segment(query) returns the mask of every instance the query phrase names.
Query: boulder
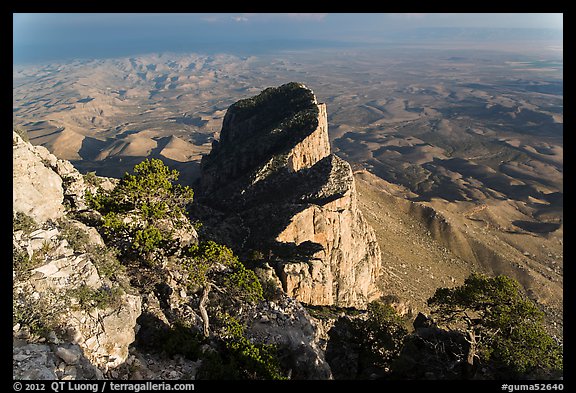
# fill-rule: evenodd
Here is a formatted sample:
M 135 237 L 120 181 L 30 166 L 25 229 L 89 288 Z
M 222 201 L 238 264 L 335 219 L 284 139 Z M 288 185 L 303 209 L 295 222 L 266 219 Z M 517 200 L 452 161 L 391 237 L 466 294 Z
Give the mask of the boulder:
M 56 219 L 64 215 L 64 208 L 62 204 L 64 197 L 61 177 L 50 168 L 48 160 L 42 158 L 46 152 L 24 141 L 17 133 L 13 132 L 13 211 L 25 213 L 38 222 L 44 222 L 49 219 Z
M 291 379 L 319 380 L 332 379 L 332 372 L 324 357 L 324 350 L 322 346 L 322 332 L 315 319 L 311 317 L 301 304 L 293 299 L 288 297 L 284 294 L 274 302 L 267 302 L 252 310 L 252 314 L 247 319 L 246 335 L 253 341 L 266 344 L 273 344 L 286 353 L 278 354 L 286 360 L 284 366 L 291 370 Z

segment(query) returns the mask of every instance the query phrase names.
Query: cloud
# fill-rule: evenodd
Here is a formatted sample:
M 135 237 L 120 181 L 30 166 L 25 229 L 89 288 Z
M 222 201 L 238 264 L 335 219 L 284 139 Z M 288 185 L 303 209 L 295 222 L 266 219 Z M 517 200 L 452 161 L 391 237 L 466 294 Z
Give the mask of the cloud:
M 424 13 L 402 13 L 401 16 L 407 19 L 422 19 L 427 15 Z
M 324 13 L 245 13 L 241 14 L 230 16 L 230 20 L 241 23 L 250 22 L 273 22 L 280 21 L 303 22 L 315 21 L 316 22 L 324 20 L 328 14 Z
M 203 16 L 199 19 L 205 22 L 212 23 L 216 23 L 222 21 L 222 20 L 221 16 L 217 15 L 205 15 L 207 16 Z
M 326 13 L 286 13 L 288 14 L 283 14 L 287 17 L 294 20 L 305 21 L 321 21 L 325 19 L 327 15 Z
M 249 20 L 249 18 L 245 16 L 234 16 L 230 17 L 236 22 L 248 22 Z

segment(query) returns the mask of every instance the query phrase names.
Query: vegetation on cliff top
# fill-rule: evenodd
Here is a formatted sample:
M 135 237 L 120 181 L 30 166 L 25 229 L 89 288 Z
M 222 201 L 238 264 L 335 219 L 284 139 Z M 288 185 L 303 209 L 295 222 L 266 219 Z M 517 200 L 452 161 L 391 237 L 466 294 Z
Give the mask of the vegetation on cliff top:
M 291 82 L 279 87 L 271 87 L 253 97 L 240 100 L 230 106 L 225 117 L 219 141 L 214 143 L 211 153 L 203 157 L 202 162 L 205 172 L 211 167 L 214 172 L 219 174 L 228 172 L 234 176 L 240 176 L 250 168 L 261 165 L 272 156 L 277 156 L 287 151 L 317 128 L 318 124 L 318 108 L 314 94 L 311 90 L 296 82 Z
M 256 112 L 261 113 L 263 108 L 274 107 L 268 109 L 277 109 L 270 114 L 283 115 L 288 112 L 295 112 L 304 108 L 308 108 L 315 101 L 315 97 L 312 91 L 308 89 L 301 84 L 296 82 L 290 82 L 278 87 L 271 87 L 264 90 L 256 96 L 240 100 L 230 106 L 229 110 L 237 116 L 240 116 L 239 120 L 253 116 Z

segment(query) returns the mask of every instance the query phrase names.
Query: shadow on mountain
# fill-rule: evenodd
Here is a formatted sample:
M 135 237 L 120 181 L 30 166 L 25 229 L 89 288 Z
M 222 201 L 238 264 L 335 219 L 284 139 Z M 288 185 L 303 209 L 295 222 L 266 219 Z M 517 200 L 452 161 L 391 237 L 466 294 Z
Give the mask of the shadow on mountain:
M 102 141 L 98 139 L 90 137 L 85 137 L 82 142 L 81 149 L 77 152 L 83 160 L 89 160 L 87 161 L 95 160 L 98 155 L 109 143 L 108 141 Z
M 134 166 L 140 163 L 145 159 L 155 158 L 160 159 L 171 169 L 176 169 L 180 174 L 178 182 L 183 185 L 191 186 L 199 176 L 200 167 L 198 162 L 181 162 L 169 159 L 160 155 L 152 155 L 147 157 L 141 156 L 116 156 L 97 161 L 77 160 L 71 162 L 81 173 L 94 172 L 99 176 L 117 178 L 122 178 L 126 172 L 132 173 Z
M 554 231 L 558 229 L 562 225 L 558 223 L 536 222 L 520 220 L 514 220 L 512 224 L 526 231 L 539 234 L 546 234 Z

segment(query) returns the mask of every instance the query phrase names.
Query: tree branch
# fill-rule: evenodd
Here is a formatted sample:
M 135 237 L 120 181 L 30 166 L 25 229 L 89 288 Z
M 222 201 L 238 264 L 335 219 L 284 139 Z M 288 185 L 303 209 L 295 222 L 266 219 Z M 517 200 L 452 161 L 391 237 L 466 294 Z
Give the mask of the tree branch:
M 206 309 L 206 305 L 208 300 L 208 296 L 211 288 L 211 283 L 207 282 L 203 289 L 202 296 L 199 303 L 199 309 L 203 322 L 203 333 L 205 337 L 209 337 L 209 319 L 208 314 Z

